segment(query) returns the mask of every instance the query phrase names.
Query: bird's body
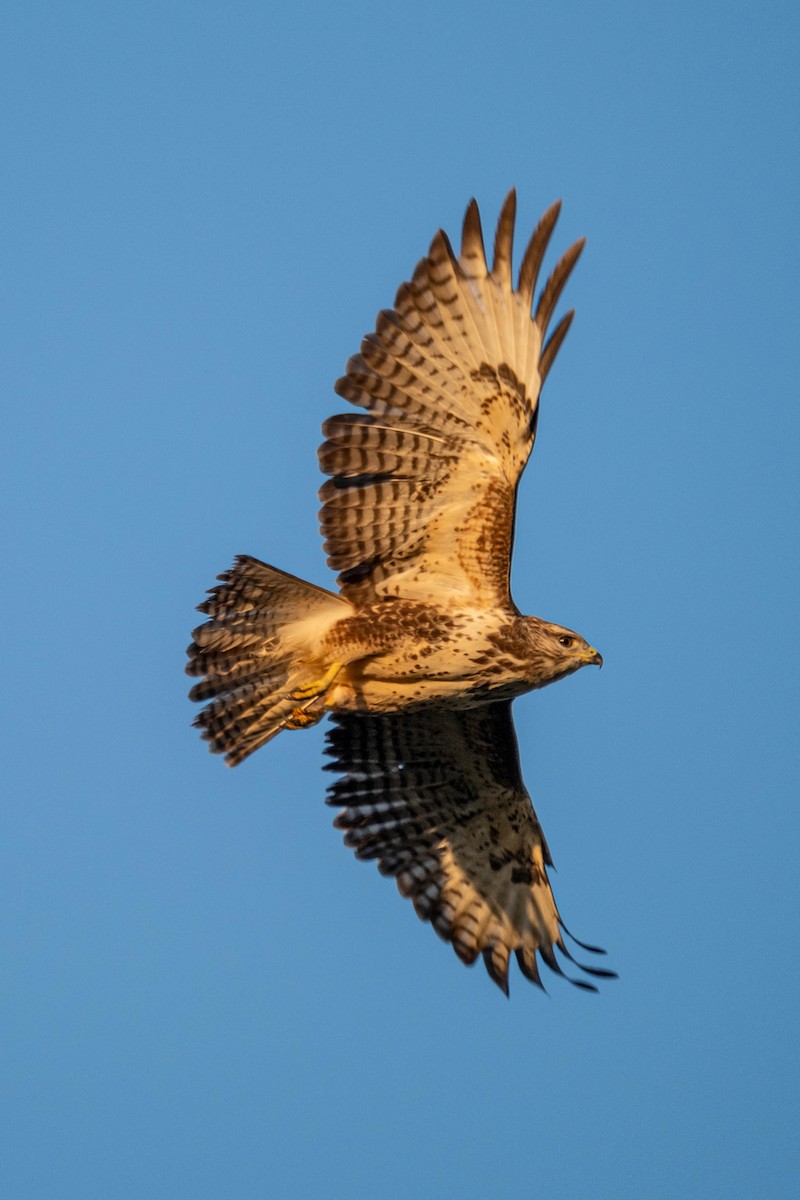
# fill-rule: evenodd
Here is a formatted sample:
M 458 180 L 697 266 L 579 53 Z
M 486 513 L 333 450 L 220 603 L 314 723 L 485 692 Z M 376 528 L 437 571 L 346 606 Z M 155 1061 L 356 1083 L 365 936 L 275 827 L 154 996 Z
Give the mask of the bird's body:
M 460 257 L 441 231 L 390 311 L 386 309 L 337 384 L 338 393 L 364 411 L 328 419 L 319 464 L 330 478 L 321 490 L 321 523 L 329 564 L 340 573 L 338 595 L 241 555 L 200 607 L 210 620 L 195 630 L 187 671 L 198 678 L 191 698 L 209 702 L 196 721 L 213 748 L 233 766 L 284 729 L 300 729 L 332 714 L 328 751 L 341 778 L 330 789 L 331 803 L 344 807 L 336 821 L 360 857 L 373 858 L 467 963 L 481 953 L 492 978 L 506 990 L 510 950 L 526 976 L 538 983 L 536 951 L 556 970 L 555 946 L 568 955 L 546 870 L 550 857 L 519 771 L 510 700 L 603 659 L 579 634 L 541 618 L 521 616 L 509 593 L 509 573 L 517 485 L 536 438 L 539 392 L 573 316 L 568 313 L 545 342 L 549 319 L 583 243 L 576 243 L 558 263 L 530 316 L 539 267 L 559 210 L 555 205 L 543 216 L 525 252 L 516 289 L 511 284 L 511 260 L 515 199 L 512 191 L 500 215 L 491 270 L 487 267 L 476 204 L 467 209 Z
M 345 663 L 325 697 L 324 709 L 335 712 L 389 712 L 431 702 L 446 703 L 465 709 L 490 700 L 510 699 L 557 679 L 600 657 L 577 634 L 531 617 L 464 607 L 445 607 L 420 601 L 383 601 L 337 621 L 324 640 L 323 657 Z M 572 636 L 576 649 L 574 662 L 567 663 L 560 654 L 547 653 L 559 636 Z M 361 645 L 366 653 L 346 663 L 345 657 Z

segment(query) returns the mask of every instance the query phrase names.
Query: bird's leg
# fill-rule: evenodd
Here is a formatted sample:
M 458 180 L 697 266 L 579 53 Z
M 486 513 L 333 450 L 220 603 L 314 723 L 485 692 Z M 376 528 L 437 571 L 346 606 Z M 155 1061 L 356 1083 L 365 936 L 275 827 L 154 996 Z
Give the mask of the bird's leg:
M 295 690 L 292 694 L 292 698 L 296 700 L 314 700 L 324 693 L 336 677 L 344 664 L 335 661 L 326 671 L 322 677 L 305 684 Z
M 322 697 L 341 669 L 343 664 L 335 661 L 328 669 L 322 677 L 302 686 L 294 691 L 292 695 L 292 700 L 305 701 L 292 710 L 284 726 L 289 729 L 305 728 L 317 723 L 324 714 L 324 705 L 312 710 L 315 701 Z

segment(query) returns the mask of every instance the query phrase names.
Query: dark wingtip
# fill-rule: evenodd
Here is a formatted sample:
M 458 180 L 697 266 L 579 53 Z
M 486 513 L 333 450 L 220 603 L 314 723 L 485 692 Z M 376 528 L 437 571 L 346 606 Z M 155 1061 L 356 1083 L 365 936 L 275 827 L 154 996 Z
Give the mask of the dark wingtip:
M 617 973 L 609 969 L 592 967 L 582 963 L 576 960 L 562 939 L 558 944 L 559 949 L 563 955 L 579 969 L 592 977 L 600 979 L 614 979 L 618 978 Z M 581 981 L 569 980 L 578 984 Z
M 515 949 L 515 955 L 520 971 L 527 980 L 537 986 L 542 992 L 547 993 L 538 971 L 535 952 L 533 952 L 528 959 L 522 948 Z
M 512 287 L 511 271 L 512 265 L 514 225 L 516 214 L 516 190 L 511 188 L 504 201 L 499 217 L 495 236 L 493 258 L 492 275 L 495 280 L 503 286 Z
M 584 942 L 579 939 L 565 926 L 563 922 L 559 921 L 560 927 L 565 934 L 577 945 L 581 948 L 591 953 L 602 955 L 607 955 L 607 950 Z
M 618 973 L 609 969 L 595 968 L 576 962 L 576 964 L 580 969 L 594 977 L 608 980 L 619 979 Z
M 555 359 L 575 316 L 575 310 L 572 309 L 565 314 L 558 323 L 544 347 L 539 360 L 539 368 L 540 386 L 543 386 Z
M 598 994 L 598 988 L 594 985 L 583 980 L 573 978 L 568 976 L 564 976 L 570 984 L 586 992 L 591 993 Z
M 539 328 L 544 339 L 550 319 L 573 269 L 586 243 L 586 237 L 579 239 L 569 247 L 556 265 L 545 286 L 540 296 L 534 316 L 534 322 Z
M 442 228 L 438 229 L 431 242 L 428 256 L 428 260 L 436 260 L 443 257 L 447 258 L 453 267 L 458 267 L 458 260 L 453 250 L 449 237 Z
M 543 214 L 532 234 L 524 254 L 518 278 L 518 291 L 529 307 L 532 302 L 542 261 L 561 210 L 561 200 L 556 200 Z
M 572 985 L 585 991 L 597 993 L 598 989 L 595 985 L 584 980 L 567 975 L 564 971 L 556 958 L 552 945 L 545 944 L 540 947 L 541 957 L 551 971 L 559 975 Z M 563 942 L 559 940 L 558 947 L 566 957 L 582 970 L 581 964 L 576 963 Z M 591 969 L 588 973 L 594 975 L 595 971 Z
M 508 966 L 508 960 L 506 959 L 504 969 L 499 968 L 493 957 L 491 946 L 487 946 L 482 952 L 483 959 L 487 972 L 492 980 L 497 985 L 507 998 L 509 997 Z
M 476 268 L 479 275 L 485 274 L 487 268 L 485 248 L 479 209 L 474 196 L 468 204 L 465 214 L 462 228 L 461 257 L 462 266 L 474 275 Z

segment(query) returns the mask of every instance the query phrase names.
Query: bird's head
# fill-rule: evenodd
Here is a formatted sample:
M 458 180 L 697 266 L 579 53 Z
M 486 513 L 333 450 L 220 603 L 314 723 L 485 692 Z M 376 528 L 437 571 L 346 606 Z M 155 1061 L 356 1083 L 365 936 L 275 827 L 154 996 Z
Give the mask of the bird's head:
M 533 676 L 533 686 L 543 686 L 573 673 L 586 665 L 603 666 L 602 655 L 579 634 L 573 630 L 529 616 L 526 620 L 526 628 L 531 645 L 531 665 Z

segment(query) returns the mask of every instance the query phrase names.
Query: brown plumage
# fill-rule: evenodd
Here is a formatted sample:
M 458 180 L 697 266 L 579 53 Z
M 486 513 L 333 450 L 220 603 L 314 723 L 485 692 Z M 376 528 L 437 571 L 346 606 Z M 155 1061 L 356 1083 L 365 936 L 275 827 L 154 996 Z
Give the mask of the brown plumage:
M 584 243 L 576 242 L 559 261 L 531 313 L 540 267 L 560 209 L 554 204 L 542 217 L 523 256 L 516 290 L 511 275 L 515 196 L 511 191 L 499 217 L 491 269 L 486 262 L 477 204 L 467 207 L 459 256 L 441 230 L 423 259 L 336 384 L 338 394 L 362 410 L 330 418 L 323 427 L 321 527 L 330 566 L 339 572 L 337 596 L 248 557 L 239 557 L 201 608 L 209 620 L 195 631 L 187 672 L 200 678 L 190 696 L 208 702 L 196 722 L 214 750 L 234 766 L 284 728 L 302 728 L 333 713 L 326 749 L 340 778 L 330 788 L 330 803 L 344 807 L 336 822 L 359 857 L 373 858 L 467 963 L 482 955 L 492 979 L 507 991 L 509 957 L 513 950 L 524 976 L 538 983 L 537 955 L 558 971 L 554 947 L 569 956 L 547 874 L 550 856 L 520 774 L 510 700 L 603 659 L 579 634 L 535 617 L 523 617 L 509 596 L 516 488 L 535 441 L 540 390 L 573 317 L 568 312 L 546 340 L 552 313 Z

